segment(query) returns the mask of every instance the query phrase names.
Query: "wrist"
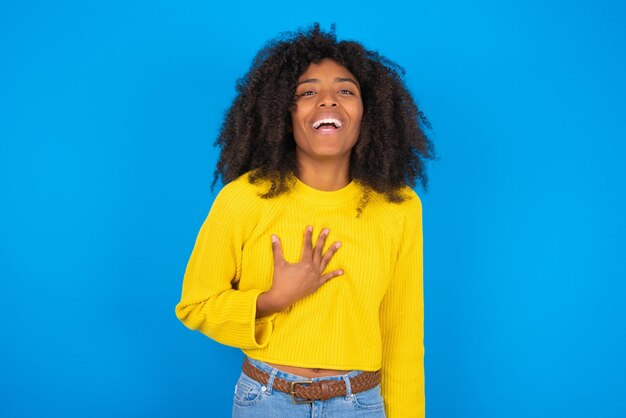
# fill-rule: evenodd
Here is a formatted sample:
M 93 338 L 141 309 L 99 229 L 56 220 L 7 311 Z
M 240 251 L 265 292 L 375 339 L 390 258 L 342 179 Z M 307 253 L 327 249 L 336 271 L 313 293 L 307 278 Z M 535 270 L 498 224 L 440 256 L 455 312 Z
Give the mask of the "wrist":
M 258 297 L 256 306 L 257 310 L 257 318 L 264 316 L 270 315 L 284 310 L 288 307 L 287 304 L 270 289 L 269 291 L 261 293 Z

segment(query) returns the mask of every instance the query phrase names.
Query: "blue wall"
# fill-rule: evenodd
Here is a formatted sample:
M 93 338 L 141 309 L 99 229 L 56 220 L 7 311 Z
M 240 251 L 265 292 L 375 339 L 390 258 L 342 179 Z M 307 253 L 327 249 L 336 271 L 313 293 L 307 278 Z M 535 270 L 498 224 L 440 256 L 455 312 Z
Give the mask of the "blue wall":
M 427 408 L 429 418 L 626 417 L 626 245 L 625 241 L 626 57 L 626 9 L 619 1 L 453 1 L 392 3 L 301 3 L 274 1 L 247 4 L 161 1 L 1 2 L 0 11 L 0 417 L 144 417 L 227 416 L 242 354 L 185 329 L 174 316 L 183 274 L 198 229 L 216 194 L 209 189 L 217 151 L 212 146 L 222 115 L 234 96 L 234 81 L 245 72 L 255 51 L 269 38 L 317 20 L 325 27 L 336 21 L 339 38 L 357 39 L 406 67 L 408 83 L 434 127 L 432 134 L 441 158 L 430 165 L 430 192 L 419 191 L 424 202 Z

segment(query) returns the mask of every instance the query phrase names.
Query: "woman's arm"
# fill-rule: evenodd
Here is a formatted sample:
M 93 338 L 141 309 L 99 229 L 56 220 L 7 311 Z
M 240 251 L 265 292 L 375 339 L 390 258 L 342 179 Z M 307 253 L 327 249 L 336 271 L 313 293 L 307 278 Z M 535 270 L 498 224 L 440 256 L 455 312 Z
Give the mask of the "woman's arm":
M 232 288 L 234 281 L 240 277 L 243 246 L 259 221 L 260 206 L 263 202 L 246 182 L 235 181 L 227 185 L 217 196 L 209 214 L 200 230 L 184 276 L 181 301 L 176 307 L 176 315 L 188 328 L 199 331 L 220 343 L 240 348 L 261 348 L 268 344 L 272 331 L 275 314 L 286 309 L 296 301 L 313 293 L 327 281 L 343 273 L 340 269 L 323 274 L 327 265 L 341 244 L 335 241 L 323 254 L 324 246 L 330 231 L 325 228 L 320 234 L 314 248 L 312 244 L 312 227 L 306 227 L 301 260 L 297 263 L 289 263 L 283 257 L 281 244 L 278 236 L 271 236 L 271 242 L 274 258 L 273 281 L 270 289 L 252 289 L 244 291 Z
M 423 418 L 425 413 L 424 362 L 423 329 L 423 258 L 421 204 L 417 195 L 413 194 L 413 200 L 405 203 L 408 209 L 403 228 L 402 238 L 394 272 L 389 289 L 381 304 L 380 318 L 383 342 L 382 381 L 381 386 L 388 418 Z
M 233 288 L 233 284 L 241 273 L 242 249 L 254 226 L 258 215 L 258 205 L 253 203 L 257 197 L 250 189 L 246 178 L 245 182 L 235 181 L 225 186 L 216 197 L 209 214 L 200 230 L 184 276 L 181 299 L 176 308 L 176 315 L 188 328 L 199 331 L 220 343 L 240 348 L 260 348 L 267 344 L 272 331 L 272 315 L 257 320 L 256 308 L 257 300 L 263 289 L 256 289 L 241 291 Z

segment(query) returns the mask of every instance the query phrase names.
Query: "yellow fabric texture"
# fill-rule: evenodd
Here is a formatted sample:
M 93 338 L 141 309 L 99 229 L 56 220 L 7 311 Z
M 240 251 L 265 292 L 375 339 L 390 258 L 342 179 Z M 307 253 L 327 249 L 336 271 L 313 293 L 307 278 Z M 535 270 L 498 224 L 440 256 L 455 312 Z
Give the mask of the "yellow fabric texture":
M 382 369 L 381 388 L 388 418 L 424 417 L 423 320 L 423 265 L 421 203 L 414 191 L 407 187 L 402 191 L 408 199 L 399 204 L 389 202 L 381 195 L 370 191 L 368 202 L 359 217 L 356 212 L 364 191 L 355 181 L 337 191 L 327 192 L 314 189 L 297 180 L 289 193 L 267 199 L 258 196 L 268 190 L 268 184 L 251 185 L 246 174 L 223 187 L 219 193 L 199 233 L 185 273 L 181 300 L 176 307 L 176 315 L 188 328 L 199 331 L 220 343 L 242 349 L 245 354 L 257 360 L 300 367 L 371 371 Z M 321 229 L 328 227 L 330 232 L 326 248 L 338 239 L 342 244 L 325 271 L 344 269 L 344 275 L 332 279 L 311 295 L 297 302 L 283 312 L 255 320 L 257 296 L 271 287 L 273 268 L 271 234 L 279 235 L 285 260 L 298 263 L 302 249 L 303 235 L 307 225 L 312 225 L 314 243 Z

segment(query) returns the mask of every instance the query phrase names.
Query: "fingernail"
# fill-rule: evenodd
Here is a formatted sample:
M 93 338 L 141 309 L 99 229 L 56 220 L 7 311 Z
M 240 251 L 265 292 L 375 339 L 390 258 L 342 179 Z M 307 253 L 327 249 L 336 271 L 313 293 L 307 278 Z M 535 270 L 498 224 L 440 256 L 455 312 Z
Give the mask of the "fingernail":
M 325 228 L 323 232 L 325 234 L 323 235 L 328 235 L 330 231 L 328 228 Z
M 277 236 L 275 235 L 271 235 L 271 241 L 274 243 L 278 242 L 277 241 Z
M 312 232 L 313 228 L 312 226 L 307 226 L 307 230 L 310 232 Z
M 342 247 L 340 246 L 342 245 L 341 242 L 337 242 L 335 245 L 336 248 Z
M 339 275 L 343 275 L 344 273 L 344 271 L 343 270 L 339 270 L 338 273 Z

